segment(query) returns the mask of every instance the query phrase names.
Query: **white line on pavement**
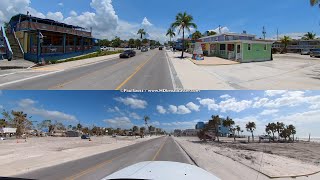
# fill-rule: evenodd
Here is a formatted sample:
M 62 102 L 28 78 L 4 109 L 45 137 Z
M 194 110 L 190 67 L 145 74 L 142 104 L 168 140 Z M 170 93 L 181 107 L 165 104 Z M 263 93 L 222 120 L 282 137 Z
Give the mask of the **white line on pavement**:
M 170 73 L 171 78 L 173 86 L 173 89 L 176 89 L 176 85 L 173 74 L 171 68 L 169 61 L 169 58 L 167 52 L 165 52 L 168 65 L 168 66 Z
M 56 71 L 48 73 L 35 76 L 29 77 L 30 78 L 21 79 L 5 83 L 1 84 L 0 83 L 0 87 L 1 87 L 12 84 L 25 81 L 28 80 L 37 78 L 53 74 L 58 73 L 63 71 L 65 70 L 59 70 L 61 71 Z
M 15 74 L 18 72 L 14 72 L 12 73 L 4 74 L 0 75 L 0 77 L 2 77 Z

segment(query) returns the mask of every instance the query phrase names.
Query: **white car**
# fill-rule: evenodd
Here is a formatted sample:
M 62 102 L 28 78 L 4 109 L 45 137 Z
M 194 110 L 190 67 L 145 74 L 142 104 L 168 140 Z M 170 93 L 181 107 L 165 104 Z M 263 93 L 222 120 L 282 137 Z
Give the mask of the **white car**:
M 103 46 L 99 48 L 101 49 L 99 50 L 103 51 L 107 51 L 109 49 L 107 47 Z
M 3 137 L 0 137 L 0 140 L 7 140 Z

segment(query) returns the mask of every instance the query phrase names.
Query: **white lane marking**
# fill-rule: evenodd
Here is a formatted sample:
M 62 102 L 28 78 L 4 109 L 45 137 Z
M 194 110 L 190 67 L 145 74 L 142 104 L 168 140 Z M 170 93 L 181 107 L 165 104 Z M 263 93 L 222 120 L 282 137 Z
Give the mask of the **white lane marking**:
M 21 82 L 32 79 L 45 76 L 57 73 L 68 70 L 71 70 L 83 67 L 92 65 L 105 62 L 108 61 L 114 60 L 119 58 L 117 57 L 113 57 L 115 58 L 111 58 L 107 60 L 104 60 L 90 63 L 78 66 L 66 69 L 55 71 L 48 73 L 35 76 L 34 76 L 27 78 L 13 81 L 1 84 L 0 83 L 0 87 L 16 83 Z M 40 72 L 42 71 L 37 71 L 29 69 L 31 70 L 29 71 L 25 71 L 10 73 L 2 75 L 0 75 L 0 77 L 4 76 L 11 75 L 23 72 Z
M 168 66 L 170 73 L 171 78 L 174 90 L 176 89 L 176 85 L 173 74 L 171 68 L 169 61 L 169 58 L 167 52 L 165 52 L 168 65 Z
M 65 70 L 59 70 L 61 71 L 56 71 L 48 73 L 35 76 L 29 77 L 30 78 L 21 79 L 5 83 L 1 84 L 0 83 L 0 87 L 13 84 L 21 82 L 28 80 L 29 80 L 45 76 L 58 73 L 63 71 Z
M 11 75 L 16 74 L 18 72 L 14 72 L 12 73 L 4 74 L 0 75 L 0 77 Z

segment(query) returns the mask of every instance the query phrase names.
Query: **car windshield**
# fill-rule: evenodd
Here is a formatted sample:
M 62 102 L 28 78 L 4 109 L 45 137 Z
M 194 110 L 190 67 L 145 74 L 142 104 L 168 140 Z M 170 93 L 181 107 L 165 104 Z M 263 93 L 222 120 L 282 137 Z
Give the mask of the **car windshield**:
M 131 53 L 133 51 L 129 50 L 125 50 L 127 51 L 124 51 L 124 53 Z

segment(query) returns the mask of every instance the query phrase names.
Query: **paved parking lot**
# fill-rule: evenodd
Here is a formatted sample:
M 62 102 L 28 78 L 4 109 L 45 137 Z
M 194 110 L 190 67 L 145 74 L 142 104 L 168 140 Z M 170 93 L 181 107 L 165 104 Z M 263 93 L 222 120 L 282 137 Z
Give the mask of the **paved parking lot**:
M 293 89 L 297 90 L 302 89 L 309 89 L 307 90 L 319 89 L 320 85 L 320 58 L 311 58 L 308 56 L 303 56 L 299 54 L 288 54 L 282 55 L 274 55 L 274 61 L 261 62 L 251 63 L 247 63 L 230 65 L 212 66 L 200 66 L 198 67 L 210 74 L 216 78 L 221 80 L 228 84 L 235 89 L 252 89 L 256 90 L 275 89 Z

